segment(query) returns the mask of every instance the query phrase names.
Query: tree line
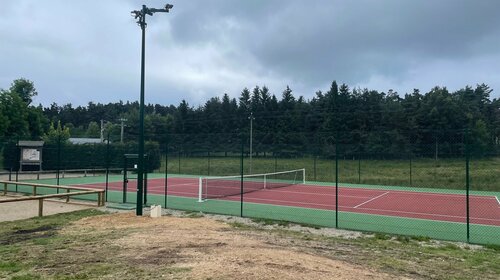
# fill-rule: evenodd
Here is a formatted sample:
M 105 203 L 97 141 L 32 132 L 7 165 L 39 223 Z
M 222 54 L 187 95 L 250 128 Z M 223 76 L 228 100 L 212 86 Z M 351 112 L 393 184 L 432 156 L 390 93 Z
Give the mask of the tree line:
M 265 86 L 256 86 L 252 89 L 243 89 L 237 98 L 232 98 L 227 94 L 211 98 L 201 105 L 192 107 L 185 99 L 177 105 L 147 104 L 145 108 L 145 134 L 147 140 L 157 142 L 163 150 L 169 147 L 169 151 L 186 153 L 225 152 L 239 152 L 242 141 L 248 141 L 252 121 L 253 151 L 258 155 L 271 154 L 294 155 L 300 154 L 317 155 L 331 155 L 338 152 L 339 147 L 343 154 L 348 156 L 361 153 L 390 155 L 411 154 L 418 156 L 449 156 L 464 155 L 467 144 L 474 155 L 490 155 L 500 152 L 500 99 L 491 99 L 492 88 L 484 84 L 470 86 L 451 92 L 445 87 L 435 87 L 423 94 L 417 89 L 410 93 L 400 94 L 392 90 L 385 92 L 367 89 L 353 88 L 333 81 L 328 91 L 317 91 L 311 99 L 294 95 L 292 89 L 288 86 L 277 96 Z M 54 103 L 47 107 L 32 105 L 32 99 L 37 93 L 33 83 L 25 79 L 14 80 L 9 90 L 0 91 L 0 138 L 41 139 L 47 140 L 63 133 L 66 137 L 100 137 L 100 120 L 105 120 L 105 135 L 115 142 L 120 140 L 120 119 L 125 119 L 124 141 L 136 141 L 138 133 L 139 102 L 119 102 L 104 104 L 89 102 L 86 106 L 60 105 Z

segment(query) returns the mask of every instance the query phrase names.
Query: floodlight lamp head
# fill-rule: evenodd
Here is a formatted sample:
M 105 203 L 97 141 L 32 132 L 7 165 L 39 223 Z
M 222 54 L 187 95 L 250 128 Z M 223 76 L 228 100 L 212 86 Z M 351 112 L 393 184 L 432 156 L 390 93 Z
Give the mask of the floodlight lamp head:
M 140 16 L 141 12 L 136 10 L 132 11 L 131 12 L 131 16 L 136 17 L 134 18 L 138 18 Z
M 169 11 L 169 10 L 173 8 L 173 5 L 171 4 L 167 4 L 165 5 L 165 9 L 168 13 Z

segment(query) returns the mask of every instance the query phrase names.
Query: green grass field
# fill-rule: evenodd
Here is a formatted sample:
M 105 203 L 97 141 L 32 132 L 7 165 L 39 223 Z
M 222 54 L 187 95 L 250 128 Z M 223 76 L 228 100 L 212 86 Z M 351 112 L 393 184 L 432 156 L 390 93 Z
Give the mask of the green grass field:
M 465 190 L 466 184 L 466 163 L 464 159 L 435 159 L 398 160 L 369 160 L 343 159 L 338 161 L 338 172 L 339 182 L 344 183 L 425 188 L 456 189 Z M 270 172 L 306 168 L 306 181 L 335 182 L 335 160 L 307 158 L 284 158 L 277 159 L 273 158 L 253 157 L 252 162 L 252 168 L 250 172 L 250 158 L 244 158 L 244 173 L 266 173 Z M 240 173 L 240 157 L 168 157 L 168 172 L 178 174 L 205 175 L 236 175 Z M 470 161 L 470 189 L 478 191 L 500 191 L 500 158 L 490 158 Z M 159 172 L 165 172 L 165 159 L 164 157 Z

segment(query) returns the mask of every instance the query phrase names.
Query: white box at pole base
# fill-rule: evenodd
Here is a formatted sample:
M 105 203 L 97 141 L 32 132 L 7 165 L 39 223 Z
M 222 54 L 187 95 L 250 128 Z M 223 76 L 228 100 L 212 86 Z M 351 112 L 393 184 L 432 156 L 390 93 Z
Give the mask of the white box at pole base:
M 150 214 L 152 218 L 162 217 L 161 216 L 161 205 L 152 205 L 151 208 Z

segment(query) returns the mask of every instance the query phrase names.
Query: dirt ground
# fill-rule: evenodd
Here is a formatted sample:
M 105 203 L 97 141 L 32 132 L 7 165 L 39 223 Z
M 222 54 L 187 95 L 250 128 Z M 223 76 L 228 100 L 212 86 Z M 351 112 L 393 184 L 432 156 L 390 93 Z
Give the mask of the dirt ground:
M 213 218 L 193 218 L 166 216 L 160 218 L 138 217 L 131 212 L 123 213 L 118 212 L 105 215 L 86 218 L 64 229 L 67 233 L 76 232 L 104 232 L 124 230 L 133 232 L 111 242 L 122 249 L 117 252 L 120 259 L 135 265 L 167 266 L 174 269 L 176 275 L 157 275 L 157 278 L 192 279 L 393 279 L 394 277 L 359 267 L 340 261 L 303 252 L 299 249 L 273 244 L 265 240 L 236 232 L 225 221 L 218 221 Z M 24 201 L 12 203 L 0 203 L 0 222 L 24 219 L 38 216 L 38 201 Z M 44 215 L 68 212 L 91 208 L 92 206 L 73 204 L 55 201 L 44 201 Z M 218 220 L 228 220 L 237 221 L 237 218 L 220 216 Z M 349 237 L 349 232 L 339 231 L 344 236 Z M 0 196 L 0 201 L 13 196 Z
M 121 260 L 125 260 L 131 264 L 142 266 L 166 266 L 184 272 L 180 274 L 176 273 L 174 279 L 394 279 L 394 276 L 380 273 L 340 261 L 302 251 L 298 248 L 281 246 L 254 236 L 250 236 L 237 232 L 226 223 L 206 218 L 193 218 L 166 216 L 160 218 L 138 217 L 131 213 L 118 213 L 108 215 L 86 218 L 65 229 L 68 233 L 85 231 L 104 232 L 127 230 L 133 230 L 130 234 L 125 235 L 121 238 L 114 239 L 110 245 L 117 245 L 122 249 L 116 252 Z M 158 275 L 152 278 L 172 278 L 168 275 Z
M 8 262 L 0 263 L 0 278 L 4 275 L 16 276 L 20 279 L 60 279 L 64 278 L 95 279 L 368 279 L 497 279 L 499 269 L 497 248 L 487 249 L 479 246 L 430 240 L 413 239 L 404 237 L 371 234 L 330 228 L 316 228 L 291 224 L 285 224 L 264 220 L 178 211 L 169 209 L 164 210 L 161 218 L 149 218 L 147 208 L 143 217 L 136 217 L 134 211 L 124 211 L 100 207 L 98 211 L 92 210 L 38 220 L 20 221 L 21 228 L 9 222 L 3 240 L 7 245 L 1 257 Z M 24 205 L 16 202 L 5 209 L 0 208 L 0 216 L 4 220 L 14 220 L 36 215 L 37 205 Z M 85 206 L 53 202 L 47 202 L 46 214 L 66 212 L 89 207 Z

